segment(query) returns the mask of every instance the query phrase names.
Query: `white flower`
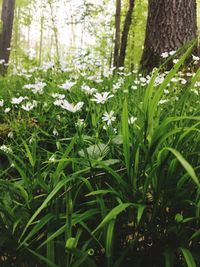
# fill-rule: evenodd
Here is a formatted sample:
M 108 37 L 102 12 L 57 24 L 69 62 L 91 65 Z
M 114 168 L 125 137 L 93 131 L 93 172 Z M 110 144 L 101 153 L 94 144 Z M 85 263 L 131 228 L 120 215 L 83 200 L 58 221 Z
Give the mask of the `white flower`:
M 79 102 L 75 105 L 70 103 L 66 100 L 65 99 L 63 100 L 56 100 L 54 103 L 54 105 L 62 107 L 62 108 L 67 110 L 73 113 L 75 113 L 80 110 L 81 110 L 82 106 L 83 108 L 84 102 Z
M 195 61 L 199 61 L 200 59 L 198 56 L 192 55 L 193 60 Z
M 5 63 L 5 59 L 0 59 L 0 64 L 1 64 Z
M 6 153 L 12 153 L 12 149 L 9 147 L 5 145 L 1 145 L 3 146 L 0 146 L 0 150 L 1 150 Z
M 14 136 L 13 132 L 9 132 L 8 134 L 8 138 L 13 138 Z
M 107 122 L 107 125 L 111 125 L 113 121 L 114 122 L 116 119 L 116 117 L 114 115 L 114 111 L 110 111 L 109 113 L 107 112 L 104 113 L 102 117 L 102 120 L 105 122 Z
M 161 99 L 158 103 L 158 105 L 161 105 L 166 103 L 170 101 L 167 99 Z
M 195 87 L 200 87 L 200 82 L 198 80 L 195 84 Z
M 162 58 L 166 58 L 169 57 L 169 53 L 167 52 L 163 52 L 161 55 Z
M 27 102 L 26 104 L 22 105 L 22 109 L 26 111 L 30 111 L 31 110 L 36 106 L 36 102 L 30 103 L 32 102 Z
M 78 119 L 78 121 L 76 123 L 76 127 L 85 127 L 85 124 L 84 119 Z
M 147 81 L 147 79 L 143 77 L 142 76 L 139 80 L 143 83 L 146 83 Z
M 54 105 L 57 106 L 61 106 L 63 102 L 63 100 L 62 99 L 58 99 L 54 101 Z
M 37 82 L 32 90 L 33 93 L 36 94 L 37 94 L 37 93 L 41 95 L 42 93 L 43 95 L 43 90 L 46 85 L 46 83 L 40 82 L 38 82 L 38 84 Z
M 51 95 L 53 98 L 64 99 L 65 97 L 65 95 L 63 94 L 56 93 L 52 93 Z
M 178 82 L 178 79 L 174 77 L 171 79 L 171 82 L 175 82 L 173 83 Z
M 180 79 L 181 83 L 181 84 L 185 85 L 187 82 L 188 81 L 182 78 Z
M 11 101 L 11 103 L 17 105 L 21 103 L 25 98 L 21 96 L 17 98 L 12 98 Z
M 0 107 L 3 107 L 4 103 L 4 102 L 3 98 L 1 101 L 0 99 Z
M 132 85 L 131 88 L 133 90 L 137 90 L 138 87 L 136 85 Z
M 123 85 L 125 80 L 123 79 L 125 78 L 120 77 L 116 83 L 112 85 L 114 86 L 113 87 L 112 91 L 115 92 L 119 89 L 120 89 L 121 86 L 122 88 L 122 84 Z
M 177 52 L 175 51 L 170 51 L 169 54 L 170 55 L 172 56 L 173 55 Z
M 155 85 L 157 85 L 161 84 L 164 80 L 164 74 L 160 74 L 156 77 L 155 81 Z
M 114 133 L 117 134 L 117 129 L 115 128 L 113 128 Z
M 29 141 L 29 144 L 32 144 L 34 141 L 34 137 L 32 136 Z
M 57 115 L 56 118 L 58 121 L 61 121 L 61 119 L 60 115 Z
M 55 68 L 54 67 L 54 62 L 52 61 L 48 61 L 50 62 L 45 62 L 41 68 L 39 69 L 46 71 L 49 69 Z
M 133 82 L 137 85 L 141 84 L 139 83 L 141 82 L 137 79 Z
M 34 88 L 34 84 L 27 84 L 23 86 L 23 89 L 30 89 Z
M 65 90 L 69 90 L 77 83 L 75 82 L 67 81 L 60 86 L 58 87 Z
M 191 91 L 197 95 L 199 95 L 199 93 L 197 89 L 191 89 Z
M 53 129 L 53 134 L 54 136 L 58 136 L 59 134 L 56 128 Z
M 135 117 L 131 116 L 128 120 L 129 125 L 130 124 L 134 124 L 136 122 L 137 118 L 138 117 Z
M 170 90 L 165 89 L 164 88 L 164 93 L 167 94 L 171 93 L 168 91 Z
M 47 84 L 43 82 L 39 81 L 34 84 L 28 84 L 23 86 L 24 89 L 28 89 L 33 90 L 31 91 L 35 94 L 37 94 L 37 93 L 41 95 L 42 93 L 43 95 L 43 90 L 44 88 Z
M 56 156 L 53 154 L 49 159 L 50 162 L 54 162 L 56 160 Z
M 3 111 L 6 113 L 9 113 L 11 110 L 11 108 L 7 108 Z
M 114 97 L 114 95 L 110 95 L 110 93 L 108 92 L 104 92 L 101 94 L 102 93 L 97 93 L 93 96 L 96 98 L 92 99 L 91 100 L 99 104 L 100 102 L 100 104 L 104 104 L 108 99 Z
M 97 92 L 97 89 L 93 88 L 91 88 L 87 85 L 84 84 L 80 87 L 82 88 L 80 89 L 88 95 L 92 95 Z
M 179 59 L 174 59 L 173 62 L 174 64 L 178 63 Z
M 18 76 L 22 76 L 26 78 L 31 78 L 32 76 L 32 74 L 18 73 L 15 74 Z
M 106 130 L 107 132 L 108 129 L 106 125 L 103 125 L 103 130 Z

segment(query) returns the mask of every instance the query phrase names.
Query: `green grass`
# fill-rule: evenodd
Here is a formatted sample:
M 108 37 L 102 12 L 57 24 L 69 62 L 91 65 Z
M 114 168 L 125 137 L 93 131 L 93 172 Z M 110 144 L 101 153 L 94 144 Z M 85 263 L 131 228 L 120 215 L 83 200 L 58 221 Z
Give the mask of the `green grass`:
M 43 71 L 38 69 L 28 78 L 21 76 L 9 76 L 0 79 L 1 97 L 5 102 L 0 109 L 0 247 L 0 265 L 20 267 L 53 266 L 66 267 L 103 266 L 107 267 L 138 266 L 144 267 L 199 266 L 200 233 L 199 229 L 200 211 L 199 185 L 200 163 L 200 107 L 199 70 L 191 79 L 187 72 L 179 70 L 185 59 L 191 52 L 189 48 L 172 70 L 166 74 L 155 72 L 151 79 L 137 74 L 111 76 L 91 79 L 78 73 L 64 73 L 54 70 Z M 59 97 L 53 98 L 52 93 L 62 93 L 69 103 L 84 102 L 83 108 L 74 113 L 52 103 Z M 95 95 L 88 95 L 80 89 L 83 84 L 87 85 L 101 93 L 107 91 L 112 95 L 103 105 L 93 101 Z M 39 79 L 46 83 L 42 93 L 35 93 L 30 89 L 23 89 L 24 85 L 33 83 Z M 78 76 L 70 79 L 76 84 L 69 90 L 62 90 L 59 86 L 69 79 L 71 74 Z M 11 104 L 11 98 L 20 96 L 27 97 L 19 104 Z M 26 111 L 21 106 L 28 102 L 36 103 L 31 111 Z M 112 110 L 115 118 L 109 122 L 101 118 Z M 5 114 L 5 108 L 11 108 L 9 112 Z

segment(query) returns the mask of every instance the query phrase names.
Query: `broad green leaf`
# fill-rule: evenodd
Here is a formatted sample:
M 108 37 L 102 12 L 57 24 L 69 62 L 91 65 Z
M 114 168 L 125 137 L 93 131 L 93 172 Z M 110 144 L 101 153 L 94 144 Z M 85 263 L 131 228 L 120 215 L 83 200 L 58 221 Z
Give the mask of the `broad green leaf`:
M 70 143 L 67 148 L 58 164 L 58 165 L 53 175 L 52 180 L 54 181 L 54 185 L 55 183 L 56 185 L 59 180 L 59 178 L 63 170 L 70 162 L 71 161 L 65 161 L 65 160 L 68 156 L 69 154 L 73 149 L 77 139 L 76 135 L 75 137 L 73 137 Z
M 108 224 L 106 235 L 106 243 L 105 252 L 107 260 L 107 265 L 108 267 L 112 267 L 113 266 L 112 261 L 112 256 L 113 244 L 114 232 L 115 220 L 111 220 Z
M 31 224 L 34 220 L 39 214 L 47 205 L 51 200 L 60 190 L 64 185 L 72 179 L 72 178 L 70 179 L 66 179 L 59 182 L 58 183 L 54 189 L 52 191 L 47 197 L 42 204 L 35 212 L 32 216 L 31 218 L 26 225 L 20 238 L 21 239 L 24 234 L 25 233 L 27 229 Z
M 179 223 L 183 221 L 183 215 L 179 213 L 178 212 L 175 216 L 175 220 L 178 224 Z
M 144 211 L 146 207 L 142 205 L 139 205 L 137 215 L 137 223 L 139 224 L 142 217 Z
M 97 144 L 93 145 L 92 145 L 87 148 L 87 152 L 90 159 L 97 160 L 105 157 L 108 152 L 108 146 L 102 143 Z M 84 150 L 81 150 L 78 152 L 80 156 L 84 158 L 85 157 L 85 153 Z
M 91 196 L 104 195 L 109 193 L 112 194 L 116 194 L 116 192 L 112 190 L 97 190 L 92 192 L 91 192 L 86 195 L 87 197 Z
M 149 103 L 151 100 L 154 87 L 155 81 L 159 71 L 159 69 L 156 69 L 152 76 L 148 85 L 145 92 L 143 104 L 144 108 L 144 110 L 145 113 L 146 115 L 149 109 Z M 148 119 L 148 116 L 147 117 Z
M 191 253 L 188 249 L 184 248 L 180 248 L 181 251 L 184 257 L 188 267 L 196 267 L 196 264 L 193 257 Z
M 161 84 L 158 89 L 157 89 L 152 101 L 150 108 L 150 120 L 152 120 L 158 103 L 163 93 L 163 91 L 166 87 L 177 72 L 186 59 L 191 53 L 193 49 L 196 42 L 193 44 L 192 44 L 182 56 L 179 60 L 169 72 L 162 83 Z
M 123 106 L 123 108 L 121 120 L 122 127 L 123 145 L 123 152 L 125 160 L 125 162 L 128 174 L 130 174 L 130 138 L 128 122 L 128 109 L 127 100 L 125 99 Z
M 47 243 L 46 250 L 47 259 L 51 262 L 55 263 L 55 245 L 54 240 L 51 240 L 51 241 Z M 51 232 L 48 232 L 47 235 L 47 239 L 51 234 Z M 47 267 L 49 267 L 51 266 L 47 264 Z
M 167 248 L 164 253 L 165 259 L 165 267 L 174 267 L 174 254 L 172 250 L 168 248 Z
M 177 159 L 190 176 L 194 182 L 198 187 L 200 190 L 200 184 L 197 176 L 196 175 L 196 174 L 193 168 L 190 164 L 181 154 L 181 153 L 176 150 L 172 148 L 166 147 L 165 149 L 170 151 Z
M 35 165 L 35 161 L 27 144 L 23 139 L 22 143 L 23 142 L 26 152 L 27 156 L 32 167 L 36 166 Z
M 24 244 L 28 242 L 28 240 L 40 231 L 40 229 L 41 229 L 54 217 L 53 214 L 49 214 L 49 213 L 47 214 L 38 222 L 36 224 L 26 237 L 25 237 L 23 241 L 21 242 L 20 247 Z
M 192 235 L 190 239 L 193 239 L 199 236 L 200 236 L 200 229 L 198 230 Z
M 131 203 L 122 203 L 124 204 L 119 204 L 118 206 L 114 208 L 110 211 L 99 225 L 93 232 L 93 234 L 103 227 L 109 222 L 113 219 L 116 219 L 117 216 L 126 209 L 131 206 L 133 206 L 133 204 Z
M 66 231 L 67 224 L 65 224 L 52 234 L 48 236 L 48 238 L 41 244 L 40 245 L 38 248 L 38 249 L 40 248 L 49 242 L 50 242 L 57 237 Z
M 27 249 L 28 251 L 39 259 L 47 264 L 47 266 L 52 267 L 59 267 L 59 266 L 52 262 L 50 260 L 36 252 L 28 248 Z

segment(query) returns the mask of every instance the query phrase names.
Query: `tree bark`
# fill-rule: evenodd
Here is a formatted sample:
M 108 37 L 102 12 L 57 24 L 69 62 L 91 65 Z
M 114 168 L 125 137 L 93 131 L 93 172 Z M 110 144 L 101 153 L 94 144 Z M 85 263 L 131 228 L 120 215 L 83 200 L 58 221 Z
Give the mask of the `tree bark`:
M 1 64 L 0 70 L 0 74 L 5 74 L 7 71 L 7 65 L 9 61 L 10 52 L 11 40 L 12 36 L 12 32 L 14 16 L 15 0 L 3 0 L 2 10 L 1 19 L 0 41 L 0 60 L 4 60 L 4 64 Z
M 176 50 L 181 47 L 185 44 L 197 38 L 197 19 L 196 0 L 149 0 L 148 15 L 145 41 L 143 55 L 141 61 L 141 69 L 146 72 L 150 72 L 153 68 L 159 65 L 161 60 L 161 53 L 168 52 Z
M 121 43 L 119 59 L 118 67 L 124 66 L 124 64 L 126 53 L 126 49 L 128 41 L 128 37 L 130 26 L 131 26 L 132 18 L 133 9 L 134 9 L 135 0 L 129 0 L 129 6 L 128 11 L 127 11 L 122 34 Z
M 118 67 L 119 59 L 120 40 L 120 33 L 121 17 L 121 0 L 116 0 L 116 6 L 115 23 L 115 37 L 114 54 L 114 61 L 113 66 L 117 68 Z

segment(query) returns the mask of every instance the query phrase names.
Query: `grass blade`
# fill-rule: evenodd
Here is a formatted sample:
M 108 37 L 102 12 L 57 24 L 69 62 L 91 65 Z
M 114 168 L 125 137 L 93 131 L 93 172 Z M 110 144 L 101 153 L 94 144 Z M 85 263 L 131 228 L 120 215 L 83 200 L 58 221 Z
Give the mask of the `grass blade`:
M 123 150 L 125 161 L 126 168 L 129 176 L 130 174 L 130 138 L 129 134 L 128 117 L 128 109 L 127 100 L 125 99 L 123 107 L 122 116 L 121 121 L 122 119 L 122 128 L 123 146 Z
M 172 148 L 167 147 L 166 149 L 165 147 L 165 149 L 170 151 L 177 159 L 190 176 L 194 182 L 198 187 L 199 190 L 200 188 L 200 184 L 197 176 L 193 168 L 190 164 L 181 154 L 181 153 L 176 150 Z
M 188 249 L 184 248 L 180 248 L 181 251 L 184 257 L 188 267 L 196 267 L 196 264 L 193 257 L 191 253 Z
M 93 232 L 93 234 L 97 232 L 97 231 L 103 227 L 109 222 L 113 219 L 117 219 L 115 218 L 122 212 L 129 207 L 133 205 L 132 203 L 124 203 L 120 204 L 114 208 L 110 211 L 99 225 Z

